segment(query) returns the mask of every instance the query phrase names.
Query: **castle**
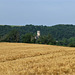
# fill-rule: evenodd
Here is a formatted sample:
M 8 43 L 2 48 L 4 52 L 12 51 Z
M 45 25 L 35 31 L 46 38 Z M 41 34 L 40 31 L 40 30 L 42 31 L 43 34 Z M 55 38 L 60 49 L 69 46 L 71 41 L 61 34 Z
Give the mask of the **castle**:
M 35 39 L 38 39 L 40 36 L 40 31 L 37 31 L 37 36 L 35 36 Z

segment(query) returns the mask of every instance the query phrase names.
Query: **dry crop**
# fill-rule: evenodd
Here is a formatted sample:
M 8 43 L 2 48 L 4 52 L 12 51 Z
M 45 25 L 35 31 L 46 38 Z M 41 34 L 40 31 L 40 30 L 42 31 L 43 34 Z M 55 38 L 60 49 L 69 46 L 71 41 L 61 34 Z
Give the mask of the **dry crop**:
M 48 45 L 31 44 L 18 43 L 0 43 L 0 75 L 75 75 L 75 48 L 65 47 L 56 46 Z

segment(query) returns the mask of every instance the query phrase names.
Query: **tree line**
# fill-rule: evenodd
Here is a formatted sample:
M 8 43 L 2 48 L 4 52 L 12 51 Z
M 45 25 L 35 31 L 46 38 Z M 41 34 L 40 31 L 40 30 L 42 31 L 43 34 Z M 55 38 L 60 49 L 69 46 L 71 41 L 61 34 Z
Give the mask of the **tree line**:
M 55 45 L 66 46 L 75 47 L 75 26 L 73 25 L 67 25 L 59 24 L 61 25 L 49 26 L 42 26 L 44 25 L 38 26 L 31 25 L 19 26 L 7 26 L 9 25 L 0 26 L 0 42 L 16 42 L 31 43 L 46 44 Z M 36 34 L 37 30 L 40 30 L 41 34 L 41 36 L 37 39 L 35 39 Z
M 35 39 L 35 35 L 31 33 L 27 33 L 24 35 L 20 36 L 20 34 L 18 30 L 15 29 L 9 32 L 9 33 L 5 35 L 1 38 L 0 39 L 1 42 L 17 42 L 28 43 L 32 43 L 45 44 L 54 44 L 55 42 L 53 38 L 50 34 L 42 36 L 38 37 L 40 38 Z

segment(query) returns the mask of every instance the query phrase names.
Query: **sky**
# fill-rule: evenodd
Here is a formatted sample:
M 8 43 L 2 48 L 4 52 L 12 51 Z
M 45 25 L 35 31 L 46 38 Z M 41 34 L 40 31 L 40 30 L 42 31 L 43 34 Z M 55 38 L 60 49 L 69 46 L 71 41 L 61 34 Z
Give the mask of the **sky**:
M 4 25 L 24 25 L 28 24 L 39 25 L 47 25 L 49 26 L 59 24 L 75 24 L 75 0 L 0 0 L 0 26 L 1 24 Z

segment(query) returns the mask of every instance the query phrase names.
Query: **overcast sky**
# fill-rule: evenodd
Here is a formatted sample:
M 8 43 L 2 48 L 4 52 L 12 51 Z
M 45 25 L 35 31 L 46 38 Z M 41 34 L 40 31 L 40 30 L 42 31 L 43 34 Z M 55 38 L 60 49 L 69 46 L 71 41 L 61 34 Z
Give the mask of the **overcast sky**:
M 6 24 L 17 25 L 24 25 L 28 24 L 41 25 L 48 25 L 63 24 L 75 24 L 75 0 L 0 0 L 0 24 L 4 24 L 8 25 Z

